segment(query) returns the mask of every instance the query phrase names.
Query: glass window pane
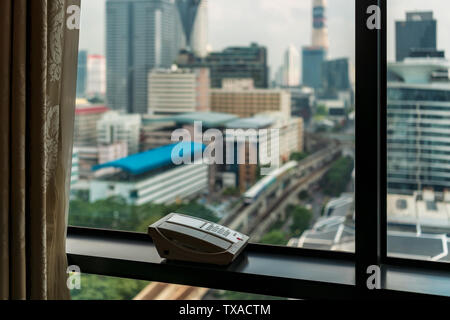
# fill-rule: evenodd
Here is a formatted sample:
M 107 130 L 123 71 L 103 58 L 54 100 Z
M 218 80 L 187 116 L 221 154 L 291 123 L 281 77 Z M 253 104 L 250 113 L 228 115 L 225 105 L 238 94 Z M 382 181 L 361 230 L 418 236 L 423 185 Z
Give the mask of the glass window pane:
M 450 87 L 447 56 L 450 46 L 446 31 L 450 25 L 449 13 L 450 5 L 444 1 L 430 0 L 425 2 L 413 0 L 388 1 L 388 90 L 387 113 L 387 157 L 388 193 L 387 198 L 388 256 L 444 262 L 450 262 L 448 250 L 450 227 Z
M 73 161 L 69 223 L 73 225 L 146 232 L 146 227 L 172 211 L 187 214 L 223 224 L 249 235 L 254 242 L 328 250 L 354 251 L 354 204 L 353 198 L 354 146 L 354 0 L 266 1 L 245 0 L 183 1 L 179 0 L 117 1 L 86 1 L 82 6 Z M 174 144 L 189 137 L 194 143 Z

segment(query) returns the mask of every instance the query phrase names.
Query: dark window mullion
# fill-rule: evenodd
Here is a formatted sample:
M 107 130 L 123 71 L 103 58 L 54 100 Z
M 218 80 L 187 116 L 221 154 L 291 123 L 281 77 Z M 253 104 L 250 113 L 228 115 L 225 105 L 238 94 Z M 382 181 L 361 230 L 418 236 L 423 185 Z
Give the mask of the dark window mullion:
M 363 294 L 368 291 L 366 283 L 369 276 L 367 272 L 368 266 L 380 264 L 381 235 L 387 232 L 381 230 L 382 226 L 381 213 L 381 203 L 387 200 L 382 198 L 386 191 L 381 189 L 385 183 L 385 166 L 381 165 L 379 161 L 384 149 L 381 132 L 384 125 L 381 117 L 385 113 L 386 97 L 386 84 L 381 84 L 386 72 L 383 68 L 387 62 L 382 58 L 386 56 L 386 1 L 368 0 L 357 0 L 355 4 L 356 13 L 356 114 L 355 128 L 356 133 L 355 164 L 355 225 L 356 285 Z M 367 28 L 367 22 L 372 13 L 368 13 L 368 8 L 373 5 L 378 6 L 381 12 L 381 30 Z

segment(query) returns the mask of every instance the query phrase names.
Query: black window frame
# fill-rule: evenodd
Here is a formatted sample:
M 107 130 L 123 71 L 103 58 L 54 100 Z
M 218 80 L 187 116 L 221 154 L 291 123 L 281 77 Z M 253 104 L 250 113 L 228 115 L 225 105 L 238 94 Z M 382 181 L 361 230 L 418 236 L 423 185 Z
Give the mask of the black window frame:
M 69 264 L 77 264 L 82 272 L 119 277 L 183 284 L 213 288 L 298 298 L 304 298 L 429 297 L 442 296 L 443 286 L 450 280 L 449 265 L 444 263 L 389 257 L 387 253 L 387 215 L 386 211 L 387 193 L 387 142 L 386 138 L 387 76 L 387 0 L 355 0 L 356 66 L 356 104 L 361 111 L 356 110 L 355 136 L 355 253 L 349 253 L 255 244 L 249 244 L 242 254 L 251 261 L 264 261 L 267 270 L 255 268 L 248 273 L 242 271 L 239 260 L 226 268 L 184 263 L 168 263 L 149 258 L 150 252 L 156 252 L 150 238 L 145 234 L 69 226 L 67 236 L 67 253 Z M 286 262 L 302 266 L 311 262 L 330 269 L 353 267 L 354 277 L 348 281 L 337 279 L 333 281 L 305 276 L 304 269 L 297 279 L 290 269 L 284 274 L 269 275 L 272 267 Z M 380 266 L 382 287 L 378 290 L 371 290 L 367 287 L 368 267 L 374 265 Z M 370 14 L 367 10 L 372 5 L 379 6 L 381 15 L 381 29 L 369 29 L 366 24 Z M 105 252 L 110 248 L 122 243 L 137 244 L 134 256 L 125 256 L 121 253 Z M 413 280 L 419 274 L 433 284 L 426 290 L 415 284 Z M 405 277 L 411 280 L 406 289 L 404 283 Z M 96 249 L 90 249 L 86 244 L 92 244 Z

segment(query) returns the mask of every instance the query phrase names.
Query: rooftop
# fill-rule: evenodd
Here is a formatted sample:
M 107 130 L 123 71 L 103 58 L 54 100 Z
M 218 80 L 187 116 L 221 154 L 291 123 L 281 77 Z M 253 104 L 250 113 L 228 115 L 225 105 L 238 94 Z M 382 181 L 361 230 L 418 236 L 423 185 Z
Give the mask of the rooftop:
M 238 118 L 238 116 L 231 114 L 226 113 L 210 112 L 193 112 L 191 113 L 187 113 L 171 116 L 164 117 L 145 118 L 143 123 L 148 124 L 152 122 L 173 122 L 179 124 L 191 124 L 197 121 L 201 121 L 203 126 L 212 128 L 224 126 L 228 122 L 234 120 Z
M 388 64 L 388 70 L 403 79 L 403 82 L 410 84 L 427 84 L 432 82 L 432 78 L 434 73 L 439 72 L 448 71 L 449 67 L 449 63 L 446 59 L 442 58 L 407 58 L 402 62 L 392 62 Z
M 424 200 L 421 195 L 422 194 L 416 192 L 414 195 L 406 195 L 388 194 L 387 199 L 387 213 L 389 222 L 401 225 L 411 225 L 423 228 L 435 228 L 443 230 L 450 230 L 450 202 L 437 198 Z
M 84 114 L 88 114 L 103 113 L 110 110 L 109 109 L 109 108 L 104 105 L 99 105 L 81 104 L 77 104 L 75 110 L 75 114 L 77 115 Z
M 161 168 L 168 165 L 173 164 L 172 157 L 172 153 L 176 146 L 180 151 L 179 153 L 180 157 L 184 157 L 184 150 L 190 149 L 190 155 L 198 154 L 204 150 L 205 146 L 201 143 L 189 142 L 174 143 L 176 144 L 167 145 L 154 149 L 109 162 L 94 166 L 93 169 L 95 171 L 104 168 L 114 167 L 115 168 L 119 168 L 128 173 L 134 175 L 138 175 Z
M 226 128 L 239 129 L 253 129 L 266 128 L 273 124 L 274 120 L 274 119 L 270 118 L 256 117 L 251 117 L 253 118 L 248 118 L 238 119 L 231 121 L 226 124 Z

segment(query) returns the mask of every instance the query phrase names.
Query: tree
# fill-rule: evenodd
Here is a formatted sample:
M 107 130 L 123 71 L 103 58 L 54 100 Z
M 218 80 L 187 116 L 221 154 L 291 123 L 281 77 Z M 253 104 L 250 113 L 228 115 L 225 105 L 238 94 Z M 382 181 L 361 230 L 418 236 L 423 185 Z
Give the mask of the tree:
M 330 169 L 326 174 L 322 180 L 321 184 L 324 193 L 330 196 L 338 196 L 345 191 L 347 185 L 350 180 L 351 176 L 354 167 L 353 158 L 346 156 L 348 157 L 342 157 L 335 161 Z
M 238 188 L 234 187 L 227 187 L 227 188 L 223 190 L 222 195 L 227 196 L 239 196 L 240 194 L 240 192 Z
M 280 230 L 273 230 L 264 235 L 259 242 L 264 244 L 281 245 L 286 245 L 287 243 L 286 235 Z
M 296 161 L 300 161 L 304 159 L 308 156 L 308 154 L 304 152 L 294 152 L 290 155 L 290 159 L 292 162 L 292 160 Z
M 327 116 L 328 114 L 328 113 L 326 105 L 322 104 L 321 104 L 317 106 L 316 111 L 316 116 Z
M 147 232 L 147 227 L 169 213 L 176 212 L 202 218 L 216 223 L 219 219 L 215 213 L 209 209 L 193 200 L 187 203 L 165 205 L 161 204 L 148 203 L 140 205 L 132 205 L 127 203 L 126 200 L 120 197 L 112 197 L 91 203 L 78 199 L 70 200 L 69 219 L 69 224 L 79 226 L 112 229 L 118 229 L 128 231 Z
M 73 300 L 129 300 L 135 297 L 149 282 L 140 280 L 127 279 L 102 276 L 89 274 L 81 274 L 81 289 L 71 289 L 71 296 Z
M 300 200 L 307 200 L 309 198 L 309 194 L 308 191 L 304 190 L 302 191 L 298 194 L 299 201 Z
M 292 231 L 293 236 L 299 236 L 308 228 L 309 228 L 311 220 L 313 215 L 312 212 L 304 207 L 300 206 L 294 206 L 292 205 L 287 207 L 287 212 L 291 217 L 292 215 L 292 223 L 290 227 L 291 233 Z

